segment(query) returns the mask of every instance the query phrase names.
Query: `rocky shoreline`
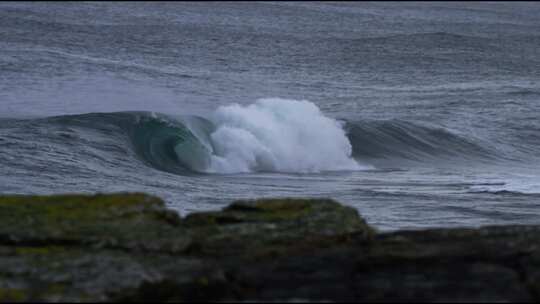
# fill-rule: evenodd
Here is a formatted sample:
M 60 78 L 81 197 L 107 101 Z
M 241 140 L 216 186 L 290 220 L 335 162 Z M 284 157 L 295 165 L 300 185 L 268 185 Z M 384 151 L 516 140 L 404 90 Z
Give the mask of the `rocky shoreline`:
M 235 202 L 221 211 L 189 214 L 185 219 L 167 209 L 159 198 L 137 193 L 101 195 L 0 196 L 0 302 L 17 301 L 345 301 L 540 301 L 540 226 L 495 226 L 476 229 L 438 229 L 379 233 L 365 222 L 354 209 L 326 199 L 271 199 Z

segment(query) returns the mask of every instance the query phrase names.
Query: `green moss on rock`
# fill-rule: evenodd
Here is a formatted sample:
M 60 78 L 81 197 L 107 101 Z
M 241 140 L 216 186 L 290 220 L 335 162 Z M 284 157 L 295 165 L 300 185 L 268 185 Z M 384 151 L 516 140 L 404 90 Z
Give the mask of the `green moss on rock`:
M 281 199 L 266 199 L 247 201 L 236 201 L 221 211 L 189 214 L 184 221 L 184 225 L 192 231 L 193 244 L 192 248 L 195 252 L 216 255 L 238 254 L 250 256 L 259 256 L 267 254 L 279 254 L 285 251 L 298 249 L 307 243 L 314 243 L 342 241 L 347 240 L 343 236 L 355 233 L 358 239 L 368 241 L 373 237 L 374 231 L 358 214 L 355 209 L 343 206 L 332 200 L 326 199 L 300 199 L 285 198 Z
M 137 248 L 147 250 L 181 251 L 186 248 L 189 243 L 189 237 L 179 229 L 180 219 L 176 213 L 166 209 L 163 201 L 158 198 L 140 194 L 113 194 L 109 195 L 66 195 L 44 196 L 10 196 L 0 197 L 0 241 L 18 244 L 50 244 L 86 243 L 98 247 L 115 247 L 129 249 Z

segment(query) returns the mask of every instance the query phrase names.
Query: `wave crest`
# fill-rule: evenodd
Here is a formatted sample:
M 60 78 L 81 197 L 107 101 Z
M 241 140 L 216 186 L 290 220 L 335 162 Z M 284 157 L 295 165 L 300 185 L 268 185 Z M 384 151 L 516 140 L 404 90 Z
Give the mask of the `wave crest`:
M 295 172 L 315 172 L 335 170 L 357 170 L 368 168 L 359 164 L 351 157 L 352 151 L 352 146 L 339 122 L 325 116 L 316 105 L 310 102 L 276 98 L 259 99 L 255 104 L 244 106 L 237 104 L 221 107 L 214 113 L 212 120 L 218 129 L 210 135 L 215 148 L 211 164 L 210 171 L 224 173 L 262 171 Z

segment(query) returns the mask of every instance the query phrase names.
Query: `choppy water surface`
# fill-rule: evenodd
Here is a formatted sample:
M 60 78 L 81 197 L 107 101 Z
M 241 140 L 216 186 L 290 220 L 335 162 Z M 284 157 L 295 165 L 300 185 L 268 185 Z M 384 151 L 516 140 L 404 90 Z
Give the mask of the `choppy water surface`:
M 281 197 L 330 197 L 356 208 L 370 223 L 382 230 L 431 227 L 474 226 L 490 224 L 540 224 L 540 12 L 540 5 L 533 3 L 203 3 L 0 3 L 0 194 L 142 191 L 160 196 L 181 213 L 217 209 L 238 198 Z

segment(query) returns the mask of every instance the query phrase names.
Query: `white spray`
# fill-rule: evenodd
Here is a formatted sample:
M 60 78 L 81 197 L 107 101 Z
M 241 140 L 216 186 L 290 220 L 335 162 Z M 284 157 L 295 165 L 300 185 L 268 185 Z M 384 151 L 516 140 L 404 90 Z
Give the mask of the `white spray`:
M 246 106 L 236 104 L 219 107 L 211 119 L 218 128 L 210 135 L 214 148 L 210 167 L 208 171 L 220 173 L 231 173 L 261 171 L 286 172 L 300 172 L 304 173 L 337 170 L 358 170 L 367 168 L 360 165 L 351 157 L 352 147 L 339 122 L 323 115 L 316 105 L 308 101 L 301 101 L 276 98 L 259 99 L 253 104 Z

